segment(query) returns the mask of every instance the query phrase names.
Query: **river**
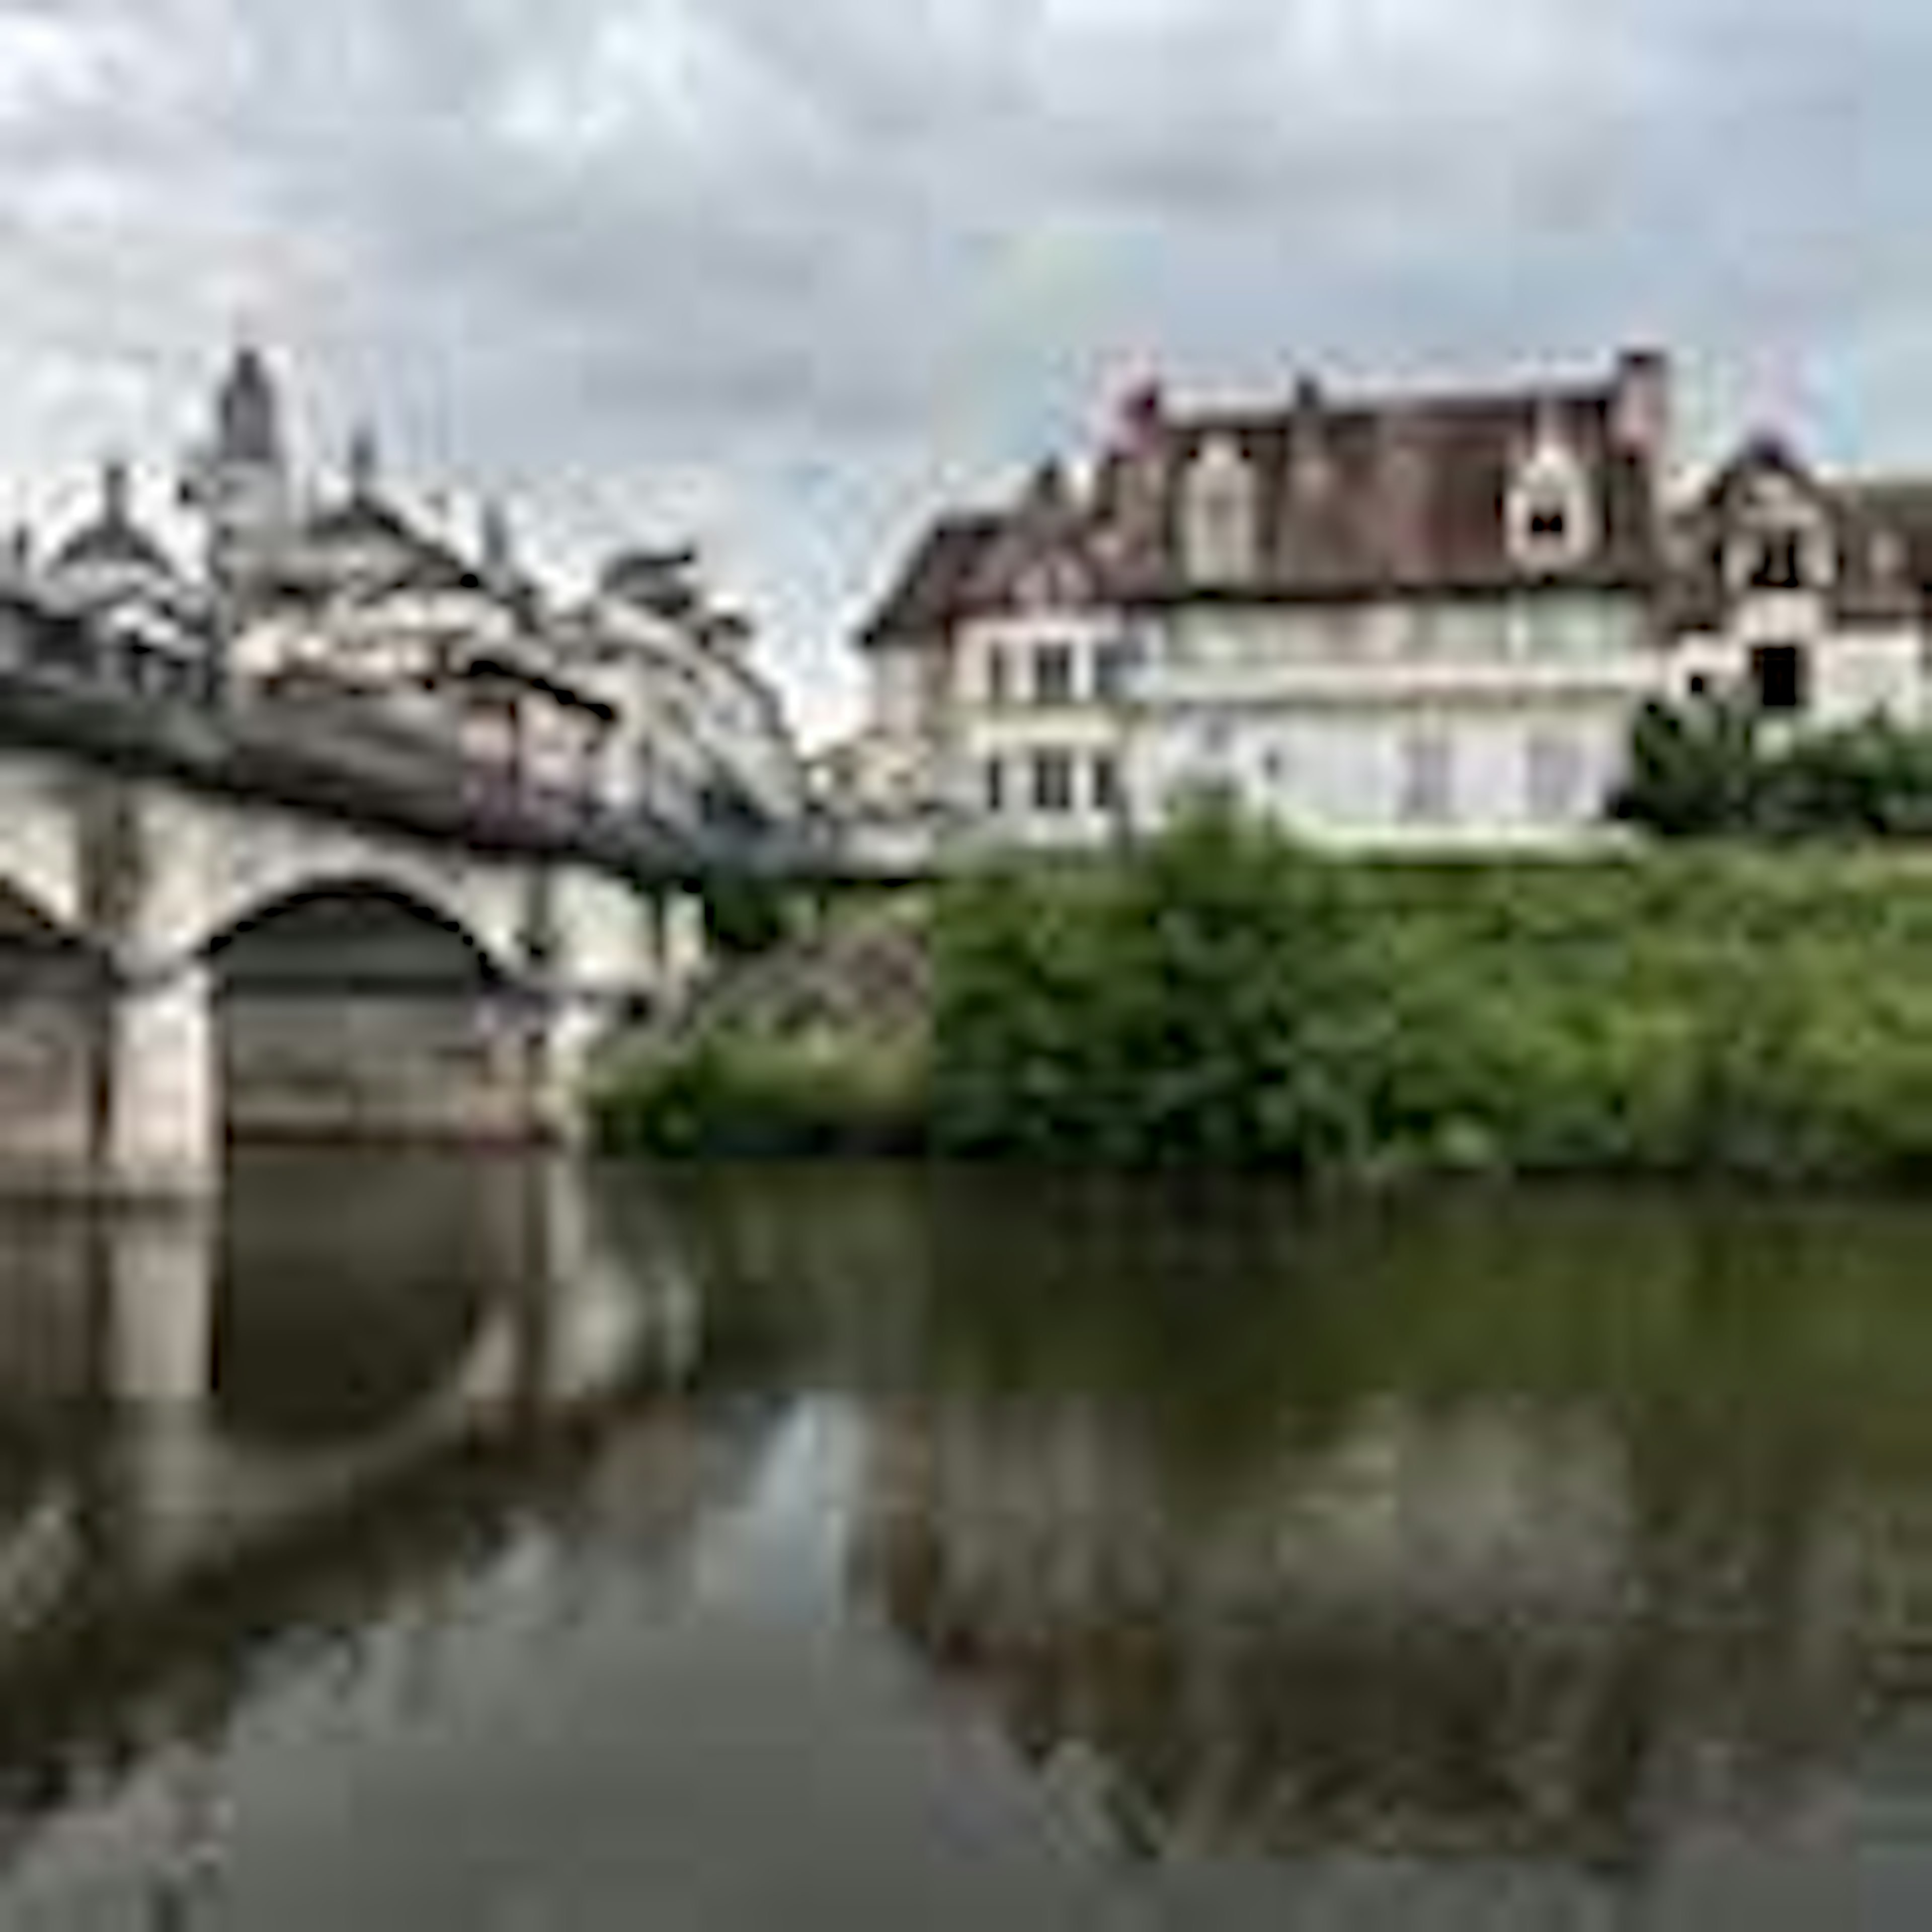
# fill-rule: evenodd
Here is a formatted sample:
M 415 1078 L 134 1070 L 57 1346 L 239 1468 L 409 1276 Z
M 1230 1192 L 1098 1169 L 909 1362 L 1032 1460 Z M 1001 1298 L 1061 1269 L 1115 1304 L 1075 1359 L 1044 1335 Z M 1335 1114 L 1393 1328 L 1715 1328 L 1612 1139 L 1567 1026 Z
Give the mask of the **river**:
M 1472 1191 L 1314 1208 L 1267 1185 L 790 1169 L 658 1174 L 500 1159 L 262 1154 L 238 1161 L 219 1220 L 16 1210 L 0 1217 L 0 1928 L 404 1932 L 593 1929 L 1228 1928 L 1920 1928 L 1932 1913 L 1932 1210 L 1899 1202 Z

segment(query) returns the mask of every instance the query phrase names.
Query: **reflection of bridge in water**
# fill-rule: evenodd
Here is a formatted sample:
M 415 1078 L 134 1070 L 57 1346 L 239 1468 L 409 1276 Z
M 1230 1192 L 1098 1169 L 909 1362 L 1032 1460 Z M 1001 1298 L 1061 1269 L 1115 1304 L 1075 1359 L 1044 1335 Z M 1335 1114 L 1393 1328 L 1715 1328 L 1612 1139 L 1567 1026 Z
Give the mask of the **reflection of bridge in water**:
M 424 1159 L 316 1165 L 268 1156 L 250 1166 L 223 1228 L 190 1213 L 86 1218 L 56 1212 L 1 1223 L 0 1333 L 34 1339 L 0 1361 L 0 1832 L 28 1835 L 83 1774 L 126 1768 L 201 1735 L 195 1778 L 218 1776 L 225 1716 L 272 1657 L 327 1630 L 348 1654 L 400 1604 L 434 1600 L 437 1575 L 474 1568 L 543 1496 L 582 1488 L 614 1456 L 623 1464 L 616 1543 L 646 1564 L 668 1562 L 704 1516 L 742 1480 L 764 1436 L 764 1406 L 711 1399 L 712 1356 L 695 1289 L 664 1243 L 620 1258 L 604 1244 L 580 1177 L 565 1163 Z M 435 1676 L 434 1618 L 415 1642 L 416 1677 Z M 316 1190 L 317 1172 L 349 1188 Z

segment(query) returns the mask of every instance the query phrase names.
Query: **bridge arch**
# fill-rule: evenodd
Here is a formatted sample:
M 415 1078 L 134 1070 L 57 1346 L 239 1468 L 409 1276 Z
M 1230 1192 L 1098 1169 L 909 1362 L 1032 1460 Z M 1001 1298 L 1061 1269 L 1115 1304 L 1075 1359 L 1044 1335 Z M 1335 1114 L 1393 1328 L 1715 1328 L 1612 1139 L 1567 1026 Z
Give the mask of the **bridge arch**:
M 394 882 L 376 877 L 311 882 L 248 915 L 212 940 L 206 952 L 222 1111 L 228 1138 L 493 1142 L 521 1140 L 529 1128 L 532 1041 L 543 1016 L 526 976 L 512 972 L 458 917 Z
M 312 880 L 247 910 L 207 941 L 202 952 L 221 992 L 334 989 L 340 994 L 440 992 L 506 996 L 518 986 L 520 977 L 465 921 L 459 912 L 422 895 L 412 886 L 373 874 Z
M 68 927 L 13 880 L 0 874 L 0 1170 L 34 1186 L 86 1160 L 96 1135 L 106 998 L 110 978 L 106 956 L 88 937 Z
M 152 804 L 148 837 L 162 859 L 159 908 L 152 927 L 160 948 L 184 962 L 210 957 L 232 934 L 257 926 L 279 908 L 323 895 L 380 892 L 421 910 L 464 937 L 506 979 L 523 964 L 530 886 L 528 868 L 512 859 L 429 847 L 354 825 L 298 819 L 272 811 L 238 814 L 212 814 L 200 804 L 155 801 Z
M 10 956 L 21 962 L 45 965 L 100 960 L 101 955 L 95 941 L 52 908 L 27 882 L 18 880 L 0 865 L 0 985 L 4 985 L 4 961 Z

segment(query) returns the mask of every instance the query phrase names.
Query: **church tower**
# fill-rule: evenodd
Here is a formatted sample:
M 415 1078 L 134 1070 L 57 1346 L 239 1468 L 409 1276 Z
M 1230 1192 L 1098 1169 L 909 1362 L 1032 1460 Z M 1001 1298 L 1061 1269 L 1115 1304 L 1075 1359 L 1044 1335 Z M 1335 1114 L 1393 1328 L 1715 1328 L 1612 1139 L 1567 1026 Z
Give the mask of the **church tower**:
M 258 349 L 246 343 L 238 350 L 216 394 L 212 440 L 194 459 L 183 485 L 184 500 L 203 513 L 207 526 L 207 562 L 210 578 L 231 614 L 246 608 L 284 551 L 292 526 L 292 497 L 280 400 L 273 375 Z

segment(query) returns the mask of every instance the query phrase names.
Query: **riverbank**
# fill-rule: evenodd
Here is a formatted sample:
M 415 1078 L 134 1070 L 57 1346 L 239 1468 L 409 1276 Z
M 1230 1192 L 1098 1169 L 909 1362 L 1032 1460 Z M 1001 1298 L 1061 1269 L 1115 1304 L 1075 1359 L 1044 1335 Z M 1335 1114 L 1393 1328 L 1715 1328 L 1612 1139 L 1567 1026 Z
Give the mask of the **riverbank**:
M 1658 848 L 1583 862 L 1520 860 L 1394 863 L 1318 860 L 1251 827 L 1205 818 L 1116 861 L 1006 871 L 961 880 L 893 921 L 892 944 L 918 953 L 908 997 L 788 1011 L 769 1024 L 742 1005 L 669 1042 L 634 1044 L 612 1060 L 597 1111 L 606 1148 L 662 1154 L 912 1153 L 1077 1163 L 1269 1167 L 1307 1177 L 1373 1179 L 1432 1173 L 1699 1175 L 1771 1180 L 1899 1180 L 1932 1171 L 1932 856 L 1894 848 Z M 833 944 L 876 945 L 861 920 Z

